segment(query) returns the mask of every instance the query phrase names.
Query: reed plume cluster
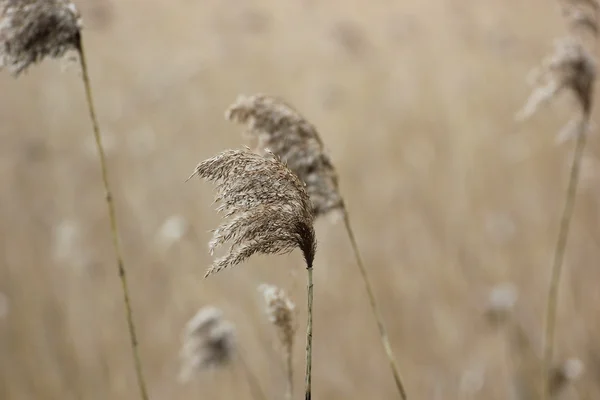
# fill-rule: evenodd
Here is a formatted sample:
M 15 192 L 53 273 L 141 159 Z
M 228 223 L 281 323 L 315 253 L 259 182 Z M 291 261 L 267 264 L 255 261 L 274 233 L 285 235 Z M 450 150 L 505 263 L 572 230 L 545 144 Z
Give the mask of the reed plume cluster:
M 224 214 L 224 222 L 213 233 L 209 246 L 211 253 L 218 247 L 227 243 L 231 244 L 226 254 L 215 260 L 206 273 L 205 277 L 242 262 L 257 253 L 268 254 L 281 254 L 290 252 L 297 248 L 303 252 L 308 277 L 307 290 L 308 316 L 307 327 L 306 370 L 306 399 L 311 399 L 312 341 L 313 266 L 316 249 L 316 239 L 313 224 L 314 218 L 313 209 L 304 184 L 277 156 L 269 152 L 264 155 L 255 153 L 247 149 L 226 150 L 213 157 L 199 163 L 189 179 L 198 176 L 216 184 L 216 195 L 217 211 Z
M 546 400 L 551 386 L 555 331 L 559 286 L 571 222 L 573 216 L 581 166 L 590 124 L 593 101 L 593 90 L 597 71 L 596 62 L 586 44 L 587 39 L 592 38 L 594 45 L 597 40 L 599 22 L 598 18 L 599 6 L 596 0 L 566 0 L 560 3 L 569 31 L 568 36 L 556 42 L 554 54 L 545 59 L 535 72 L 536 86 L 522 111 L 519 112 L 518 117 L 527 117 L 533 114 L 540 105 L 566 91 L 570 92 L 576 100 L 578 111 L 576 115 L 567 125 L 570 136 L 575 136 L 576 143 L 570 171 L 565 203 L 560 221 L 558 236 L 554 251 L 545 317 L 543 368 L 540 383 L 541 399 Z
M 342 211 L 346 230 L 368 295 L 371 308 L 377 323 L 381 340 L 401 399 L 407 399 L 406 392 L 393 352 L 369 276 L 368 272 L 362 260 L 350 221 L 348 212 L 339 189 L 338 176 L 330 157 L 325 151 L 323 142 L 315 126 L 281 98 L 264 94 L 258 94 L 250 96 L 241 95 L 228 109 L 225 114 L 226 119 L 246 125 L 245 134 L 257 139 L 256 152 L 271 152 L 278 156 L 306 184 L 315 216 L 322 216 L 334 211 Z
M 270 321 L 276 329 L 280 343 L 283 348 L 285 359 L 287 379 L 287 384 L 286 399 L 292 399 L 293 395 L 293 348 L 295 333 L 297 328 L 297 324 L 295 314 L 295 305 L 285 292 L 281 289 L 273 285 L 263 284 L 258 287 L 263 295 L 266 305 L 266 311 Z
M 194 372 L 223 366 L 228 364 L 232 360 L 236 345 L 235 338 L 235 330 L 233 324 L 223 318 L 222 311 L 214 307 L 209 306 L 200 309 L 188 323 L 185 328 L 182 347 L 180 353 L 182 363 L 182 367 L 180 373 L 180 380 L 184 382 L 189 381 Z
M 112 239 L 115 251 L 118 271 L 121 281 L 131 344 L 140 394 L 143 400 L 148 400 L 148 395 L 137 344 L 137 339 L 130 300 L 125 268 L 120 247 L 116 213 L 108 179 L 107 163 L 93 100 L 92 90 L 86 60 L 81 32 L 83 24 L 75 4 L 69 0 L 0 0 L 0 68 L 5 68 L 17 76 L 33 65 L 47 58 L 59 58 L 72 49 L 77 52 L 82 72 L 82 81 L 85 91 L 89 115 L 93 130 L 105 192 L 105 198 L 110 222 Z

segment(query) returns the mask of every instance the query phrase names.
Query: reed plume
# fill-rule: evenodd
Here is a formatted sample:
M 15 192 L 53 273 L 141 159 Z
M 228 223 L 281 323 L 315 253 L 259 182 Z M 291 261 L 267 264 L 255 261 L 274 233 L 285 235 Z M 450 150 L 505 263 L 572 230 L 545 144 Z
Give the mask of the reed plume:
M 224 320 L 222 311 L 214 307 L 204 307 L 198 311 L 186 325 L 183 338 L 183 344 L 180 352 L 180 356 L 182 363 L 182 367 L 180 373 L 180 380 L 185 382 L 190 380 L 193 372 L 207 369 L 216 368 L 228 364 L 232 360 L 235 349 L 235 333 L 233 325 L 228 321 Z
M 206 273 L 205 277 L 242 262 L 257 253 L 268 254 L 279 254 L 288 253 L 298 248 L 302 251 L 306 265 L 308 279 L 307 290 L 308 316 L 306 342 L 306 399 L 311 399 L 313 286 L 313 263 L 316 250 L 316 239 L 313 225 L 314 215 L 304 183 L 273 153 L 257 154 L 247 149 L 239 150 L 227 150 L 198 164 L 195 170 L 188 180 L 196 175 L 216 184 L 216 195 L 215 202 L 219 204 L 216 211 L 224 213 L 224 222 L 213 233 L 209 246 L 211 253 L 218 247 L 230 241 L 231 245 L 226 255 L 216 259 Z
M 237 348 L 234 324 L 225 319 L 221 310 L 212 306 L 207 306 L 200 309 L 187 323 L 183 335 L 182 346 L 180 352 L 181 365 L 179 380 L 184 383 L 190 381 L 194 373 L 206 370 L 224 367 L 233 363 Z M 265 400 L 266 397 L 255 375 L 238 352 L 237 356 L 243 369 L 249 386 L 253 396 L 256 400 Z
M 544 346 L 543 365 L 540 384 L 541 399 L 546 400 L 551 387 L 556 318 L 558 302 L 558 291 L 572 217 L 574 210 L 582 159 L 590 126 L 593 98 L 593 90 L 596 74 L 596 63 L 592 55 L 587 49 L 585 43 L 586 37 L 598 38 L 598 3 L 594 0 L 565 0 L 561 5 L 570 33 L 566 38 L 556 42 L 554 53 L 543 61 L 541 66 L 536 71 L 536 86 L 526 104 L 517 116 L 523 118 L 532 115 L 541 105 L 565 91 L 571 92 L 577 102 L 578 113 L 567 126 L 572 136 L 577 137 L 570 172 L 565 203 L 561 217 L 557 241 L 555 246 L 545 316 Z
M 349 214 L 339 190 L 337 173 L 329 156 L 324 150 L 324 145 L 315 127 L 290 105 L 281 98 L 264 94 L 258 94 L 250 96 L 239 96 L 225 113 L 226 119 L 246 125 L 245 134 L 257 139 L 257 152 L 272 152 L 281 158 L 298 177 L 305 182 L 310 196 L 315 217 L 341 210 L 345 226 L 356 261 L 367 292 L 371 308 L 376 320 L 380 336 L 397 388 L 402 399 L 408 398 L 393 352 L 368 272 L 362 260 L 350 221 Z
M 0 0 L 0 69 L 6 68 L 16 77 L 33 65 L 42 61 L 46 58 L 59 58 L 72 49 L 77 52 L 82 72 L 82 80 L 86 96 L 87 105 L 99 158 L 100 168 L 102 176 L 118 272 L 121 281 L 130 339 L 140 393 L 143 400 L 149 400 L 137 344 L 137 338 L 130 301 L 125 267 L 120 247 L 116 213 L 108 179 L 108 173 L 106 159 L 98 122 L 93 101 L 92 91 L 81 33 L 83 24 L 79 13 L 74 3 L 69 0 Z
M 294 339 L 297 327 L 295 315 L 295 305 L 283 290 L 273 285 L 263 284 L 258 287 L 263 295 L 266 305 L 266 311 L 270 321 L 276 329 L 279 339 L 284 351 L 286 367 L 287 381 L 286 399 L 293 399 L 293 366 L 292 359 Z

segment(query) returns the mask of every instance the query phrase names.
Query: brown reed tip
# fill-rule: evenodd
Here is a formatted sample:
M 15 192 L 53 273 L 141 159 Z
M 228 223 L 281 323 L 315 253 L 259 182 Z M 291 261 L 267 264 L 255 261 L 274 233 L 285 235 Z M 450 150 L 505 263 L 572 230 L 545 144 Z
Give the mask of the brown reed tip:
M 80 33 L 82 26 L 80 15 L 73 2 L 68 0 L 0 0 L 0 68 L 6 68 L 16 76 L 27 69 L 30 65 L 40 62 L 46 57 L 58 58 L 64 55 L 68 50 L 77 50 L 80 45 Z
M 307 266 L 312 266 L 316 249 L 316 239 L 313 224 L 314 217 L 309 198 L 304 185 L 292 171 L 273 154 L 260 155 L 245 149 L 223 151 L 217 155 L 198 164 L 194 174 L 216 184 L 216 193 L 215 202 L 219 204 L 216 212 L 223 212 L 225 221 L 214 231 L 209 246 L 212 255 L 214 250 L 227 242 L 232 243 L 226 255 L 215 260 L 205 276 L 218 272 L 225 268 L 239 264 L 256 253 L 269 254 L 285 254 L 298 247 L 303 253 Z
M 560 365 L 553 367 L 550 373 L 549 388 L 549 392 L 552 396 L 556 396 L 569 384 L 580 378 L 583 373 L 585 368 L 583 363 L 580 359 L 572 358 L 561 363 Z
M 256 151 L 264 152 L 268 149 L 280 158 L 306 185 L 314 210 L 315 216 L 325 215 L 331 211 L 343 209 L 344 205 L 338 187 L 338 177 L 330 157 L 325 153 L 323 143 L 315 127 L 290 105 L 280 98 L 264 94 L 258 94 L 250 96 L 240 95 L 225 113 L 226 119 L 242 124 L 246 124 L 246 134 L 257 139 Z
M 258 289 L 263 295 L 266 305 L 266 310 L 269 320 L 277 329 L 280 341 L 287 353 L 290 355 L 293 347 L 294 337 L 297 327 L 295 315 L 295 305 L 288 296 L 284 290 L 273 285 L 265 284 L 261 284 Z
M 554 53 L 543 60 L 541 66 L 532 72 L 533 80 L 536 85 L 525 105 L 517 115 L 517 119 L 524 119 L 530 117 L 542 105 L 567 88 L 574 94 L 584 113 L 590 113 L 593 88 L 595 78 L 596 64 L 594 59 L 577 38 L 569 36 L 555 42 Z
M 222 366 L 230 362 L 233 356 L 235 349 L 235 333 L 233 325 L 224 319 L 221 310 L 211 306 L 201 308 L 187 324 L 185 328 L 182 347 L 180 354 L 182 365 L 179 378 L 183 382 L 187 382 L 195 371 Z

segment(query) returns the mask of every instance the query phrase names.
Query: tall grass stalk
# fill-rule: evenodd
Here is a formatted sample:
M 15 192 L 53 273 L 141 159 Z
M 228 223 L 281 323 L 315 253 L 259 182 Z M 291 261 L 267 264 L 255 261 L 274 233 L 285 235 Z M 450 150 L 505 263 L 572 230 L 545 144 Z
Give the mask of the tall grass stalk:
M 113 197 L 109 184 L 107 162 L 94 105 L 91 86 L 84 49 L 82 38 L 80 37 L 77 47 L 82 73 L 82 81 L 84 85 L 89 115 L 92 125 L 95 142 L 98 153 L 101 172 L 105 193 L 105 199 L 108 211 L 113 246 L 115 251 L 118 273 L 121 284 L 131 347 L 133 356 L 138 386 L 143 400 L 149 400 L 147 387 L 143 373 L 141 359 L 139 352 L 137 337 L 130 297 L 125 266 L 120 245 L 117 220 Z
M 277 254 L 288 253 L 297 248 L 302 251 L 306 265 L 308 277 L 307 294 L 308 309 L 306 343 L 306 381 L 305 399 L 311 399 L 313 293 L 313 264 L 316 251 L 316 238 L 313 224 L 315 215 L 310 198 L 305 185 L 293 171 L 274 153 L 258 154 L 246 149 L 239 150 L 227 150 L 198 164 L 194 172 L 188 179 L 196 175 L 216 184 L 216 195 L 217 211 L 223 212 L 225 220 L 214 232 L 208 246 L 211 252 L 226 243 L 231 244 L 227 254 L 213 261 L 206 273 L 206 277 L 243 262 L 255 254 Z
M 582 160 L 585 148 L 590 118 L 590 113 L 588 109 L 583 115 L 578 127 L 575 148 L 570 169 L 569 180 L 565 202 L 560 221 L 560 225 L 552 263 L 551 274 L 545 313 L 545 321 L 542 381 L 540 389 L 542 400 L 547 400 L 549 392 L 553 362 L 556 328 L 556 320 L 559 297 L 559 288 L 570 228 L 574 211 Z
M 139 389 L 143 400 L 149 400 L 140 360 L 137 340 L 130 301 L 125 268 L 119 242 L 116 213 L 108 179 L 107 164 L 98 122 L 94 106 L 91 86 L 82 38 L 82 21 L 78 9 L 71 0 L 2 0 L 0 4 L 0 68 L 7 67 L 16 77 L 32 65 L 40 62 L 46 58 L 60 58 L 68 51 L 73 50 L 78 51 L 89 115 L 98 152 L 113 244 L 115 249 L 118 272 L 121 281 L 124 298 L 124 302 Z
M 343 214 L 344 224 L 352 247 L 355 259 L 363 280 L 373 314 L 376 320 L 380 336 L 381 341 L 393 375 L 398 392 L 403 400 L 407 400 L 407 395 L 399 369 L 397 365 L 385 326 L 383 320 L 367 270 L 364 265 L 358 247 L 353 230 L 350 223 L 348 211 L 344 207 Z
M 376 320 L 381 341 L 387 358 L 400 396 L 404 400 L 408 397 L 393 352 L 367 269 L 362 260 L 350 222 L 347 209 L 339 189 L 337 173 L 330 157 L 325 151 L 323 142 L 316 128 L 295 109 L 281 98 L 265 94 L 256 94 L 250 96 L 240 95 L 225 113 L 226 119 L 245 124 L 247 128 L 245 133 L 259 140 L 256 149 L 260 152 L 271 151 L 282 159 L 295 174 L 306 184 L 306 188 L 311 200 L 315 216 L 324 216 L 332 212 L 341 211 L 359 271 L 364 282 L 372 312 Z M 312 271 L 309 265 L 309 312 L 312 305 Z M 310 352 L 310 343 L 307 342 L 307 357 Z M 307 378 L 307 387 L 310 388 L 310 382 Z M 307 377 L 310 371 L 307 364 Z M 309 322 L 313 315 L 309 314 Z

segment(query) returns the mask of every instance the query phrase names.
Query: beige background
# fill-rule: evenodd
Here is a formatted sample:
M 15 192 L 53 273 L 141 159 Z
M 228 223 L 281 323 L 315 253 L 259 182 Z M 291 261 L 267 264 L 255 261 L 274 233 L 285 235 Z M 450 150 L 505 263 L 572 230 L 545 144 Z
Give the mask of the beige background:
M 520 292 L 515 314 L 539 350 L 549 268 L 565 187 L 573 142 L 556 144 L 556 135 L 574 108 L 566 96 L 521 125 L 512 120 L 529 93 L 525 75 L 551 48 L 552 40 L 563 34 L 563 24 L 554 3 L 540 0 L 325 1 L 303 0 L 171 0 L 77 1 L 86 23 L 85 38 L 96 101 L 107 148 L 143 361 L 152 399 L 251 399 L 240 370 L 234 368 L 201 375 L 188 386 L 176 382 L 182 326 L 203 305 L 219 306 L 236 325 L 243 354 L 273 399 L 285 388 L 282 364 L 256 288 L 260 282 L 274 283 L 288 290 L 297 302 L 301 323 L 295 354 L 297 388 L 302 388 L 305 304 L 302 256 L 261 257 L 204 281 L 201 277 L 211 260 L 207 248 L 210 232 L 220 222 L 212 207 L 212 186 L 196 180 L 183 184 L 197 162 L 221 150 L 242 145 L 241 128 L 223 119 L 224 111 L 239 93 L 267 92 L 283 96 L 317 126 L 335 162 L 363 255 L 372 275 L 411 399 L 506 399 L 518 374 L 513 362 L 519 354 L 482 316 L 490 289 L 501 282 L 513 282 Z M 77 62 L 49 61 L 15 81 L 6 73 L 0 74 L 0 351 L 0 399 L 136 399 L 138 395 L 95 152 Z M 314 389 L 315 399 L 395 399 L 395 390 L 342 224 L 324 219 L 317 222 L 319 249 L 316 261 Z M 588 146 L 561 291 L 556 361 L 578 356 L 586 365 L 585 376 L 565 398 L 593 399 L 600 396 L 600 370 L 599 211 L 598 138 L 593 134 Z M 183 221 L 183 237 L 174 239 L 178 220 Z

